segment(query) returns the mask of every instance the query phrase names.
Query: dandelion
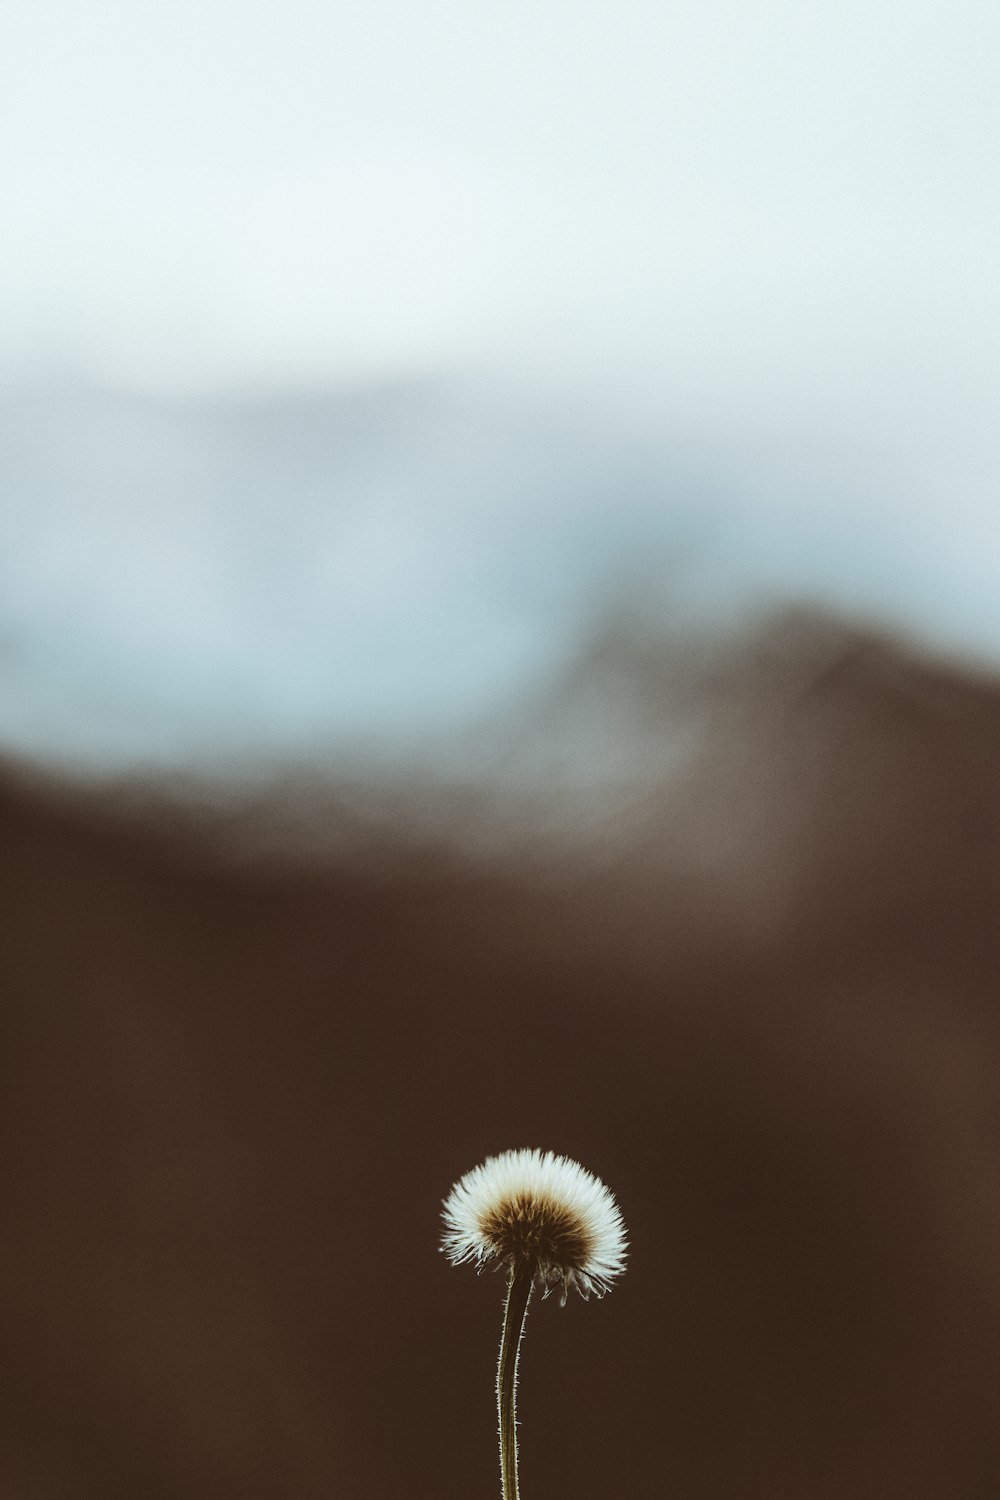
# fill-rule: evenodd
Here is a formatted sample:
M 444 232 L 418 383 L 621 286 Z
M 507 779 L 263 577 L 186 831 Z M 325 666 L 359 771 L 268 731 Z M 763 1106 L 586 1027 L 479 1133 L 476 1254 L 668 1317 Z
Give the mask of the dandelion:
M 518 1356 L 528 1305 L 533 1289 L 545 1296 L 558 1287 L 562 1305 L 573 1287 L 585 1298 L 604 1295 L 624 1268 L 627 1241 L 622 1217 L 611 1192 L 594 1176 L 569 1158 L 535 1150 L 518 1150 L 488 1159 L 457 1182 L 444 1204 L 445 1231 L 443 1249 L 453 1264 L 472 1262 L 479 1268 L 507 1268 L 507 1287 L 497 1375 L 502 1500 L 519 1500 L 515 1402 Z

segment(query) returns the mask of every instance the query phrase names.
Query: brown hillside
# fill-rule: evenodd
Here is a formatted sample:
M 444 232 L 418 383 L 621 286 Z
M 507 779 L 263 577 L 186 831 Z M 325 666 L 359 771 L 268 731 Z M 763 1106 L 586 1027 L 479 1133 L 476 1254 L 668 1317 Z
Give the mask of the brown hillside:
M 629 1273 L 605 1303 L 533 1309 L 522 1363 L 523 1483 L 528 1497 L 647 1500 L 990 1500 L 1000 1493 L 1000 1119 L 1000 690 L 866 633 L 798 616 L 677 681 L 677 661 L 642 654 L 643 725 L 617 694 L 640 678 L 625 644 L 601 648 L 576 677 L 651 745 L 674 713 L 695 725 L 688 752 L 548 855 L 537 829 L 493 859 L 464 852 L 455 822 L 394 839 L 383 823 L 375 859 L 356 823 L 336 857 L 252 856 L 165 802 L 146 814 L 9 769 L 0 787 L 4 1108 L 0 1279 L 4 1340 L 0 1492 L 14 1500 L 468 1500 L 497 1491 L 492 1385 L 501 1286 L 449 1267 L 437 1252 L 439 1203 L 454 1179 L 492 1150 L 535 1144 L 576 1156 L 616 1190 L 633 1240 Z

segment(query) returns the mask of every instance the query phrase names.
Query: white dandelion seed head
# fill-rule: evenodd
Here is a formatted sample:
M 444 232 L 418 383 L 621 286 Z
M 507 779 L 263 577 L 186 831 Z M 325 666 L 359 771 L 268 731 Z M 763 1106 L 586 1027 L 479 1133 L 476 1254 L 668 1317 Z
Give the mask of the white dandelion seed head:
M 586 1298 L 592 1293 L 602 1296 L 624 1270 L 627 1242 L 623 1219 L 610 1189 L 573 1160 L 549 1152 L 525 1149 L 490 1157 L 456 1182 L 444 1204 L 445 1235 L 442 1247 L 453 1264 L 472 1262 L 478 1267 L 530 1265 L 536 1285 L 546 1294 L 554 1286 L 560 1286 L 562 1303 L 573 1286 Z

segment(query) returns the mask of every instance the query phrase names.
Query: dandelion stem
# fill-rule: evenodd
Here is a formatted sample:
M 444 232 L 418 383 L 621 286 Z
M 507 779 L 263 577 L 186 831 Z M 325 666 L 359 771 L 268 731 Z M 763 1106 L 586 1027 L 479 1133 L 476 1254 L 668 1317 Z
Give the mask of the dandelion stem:
M 516 1421 L 516 1388 L 519 1350 L 532 1288 L 533 1266 L 521 1260 L 513 1265 L 508 1284 L 498 1363 L 497 1384 L 502 1500 L 519 1500 Z

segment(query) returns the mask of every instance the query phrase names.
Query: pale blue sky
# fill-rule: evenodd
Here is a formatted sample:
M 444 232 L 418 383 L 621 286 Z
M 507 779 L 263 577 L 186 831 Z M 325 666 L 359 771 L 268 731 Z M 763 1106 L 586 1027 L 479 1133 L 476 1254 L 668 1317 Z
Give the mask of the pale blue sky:
M 885 0 L 822 6 L 747 0 L 511 0 L 507 4 L 216 0 L 5 0 L 0 26 L 0 742 L 37 753 L 175 757 L 223 739 L 279 747 L 342 733 L 384 733 L 422 714 L 443 724 L 484 706 L 560 655 L 603 579 L 688 561 L 688 594 L 704 602 L 805 593 L 1000 663 L 1000 103 L 1000 9 L 986 0 Z M 313 468 L 300 462 L 298 429 L 274 415 L 287 394 L 332 393 Z M 370 431 L 349 416 L 352 390 L 371 393 Z M 225 407 L 248 393 L 261 407 Z
M 64 368 L 118 384 L 176 388 L 391 375 L 447 364 L 496 363 L 565 381 L 568 371 L 691 387 L 705 402 L 720 380 L 734 403 L 755 407 L 759 390 L 841 400 L 865 368 L 897 378 L 934 354 L 966 382 L 981 377 L 1000 340 L 1000 113 L 996 85 L 1000 11 L 986 0 L 893 0 L 820 6 L 795 0 L 506 0 L 366 0 L 366 4 L 210 0 L 7 0 L 0 12 L 0 306 L 4 369 Z

